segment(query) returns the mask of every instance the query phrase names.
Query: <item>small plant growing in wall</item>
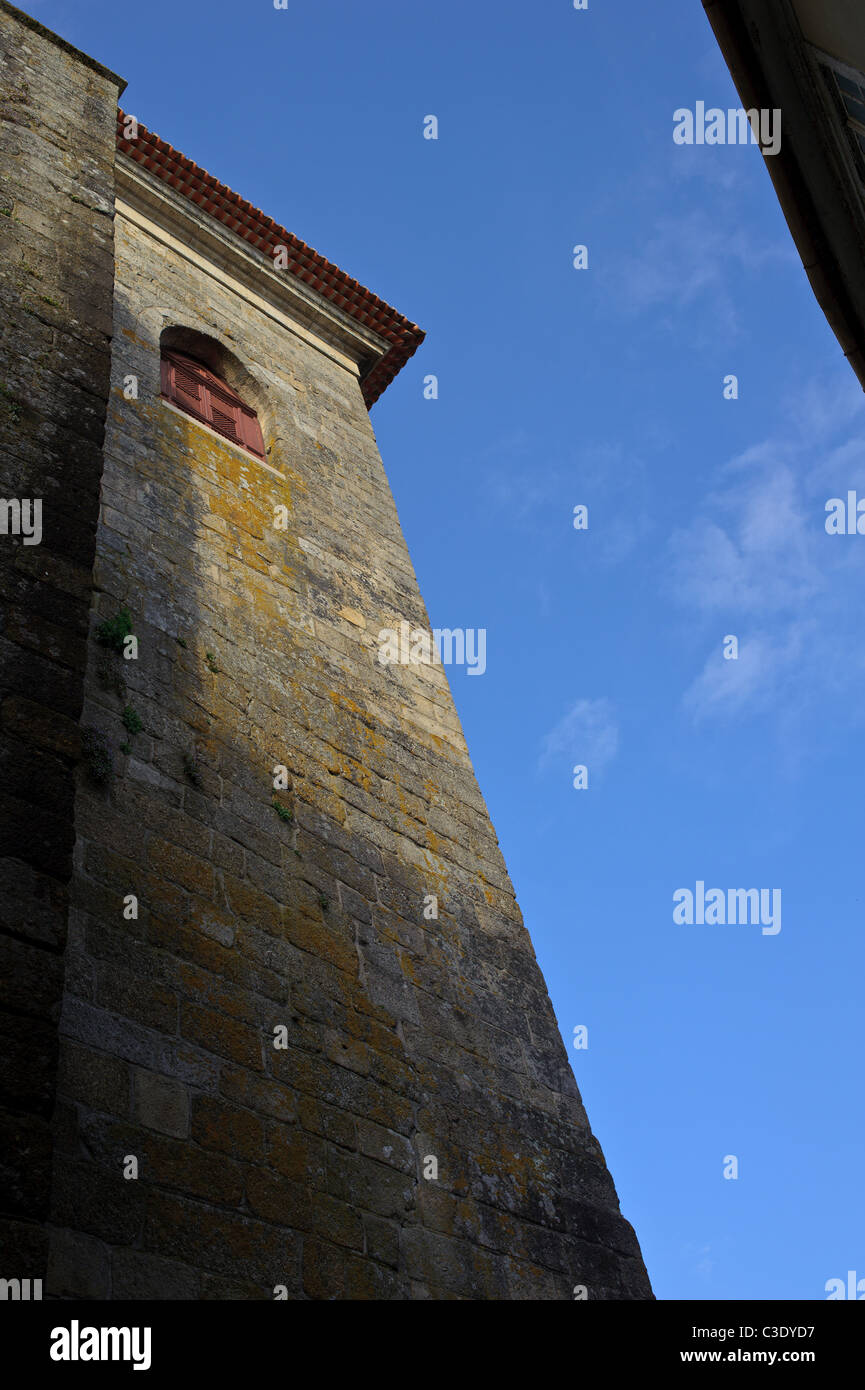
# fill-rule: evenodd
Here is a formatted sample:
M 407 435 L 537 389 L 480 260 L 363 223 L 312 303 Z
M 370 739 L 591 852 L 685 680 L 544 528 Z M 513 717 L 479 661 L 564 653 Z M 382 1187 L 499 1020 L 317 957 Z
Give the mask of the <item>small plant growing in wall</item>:
M 123 711 L 122 717 L 122 721 L 129 734 L 133 737 L 142 730 L 144 726 L 140 716 L 132 706 L 126 705 Z
M 210 671 L 217 675 L 220 671 L 216 658 L 212 652 L 206 650 L 205 657 L 205 661 Z
M 176 640 L 177 645 L 184 649 L 187 649 L 187 643 L 185 639 L 181 636 L 177 636 L 175 640 Z
M 131 616 L 127 608 L 123 606 L 114 617 L 105 620 L 98 627 L 95 635 L 98 643 L 122 654 L 124 650 L 124 639 L 132 633 L 132 621 Z
M 94 727 L 88 727 L 83 730 L 81 743 L 83 763 L 91 780 L 99 785 L 105 785 L 110 782 L 114 772 L 114 762 L 112 746 L 106 735 Z
M 18 402 L 12 395 L 8 388 L 2 383 L 0 383 L 0 411 L 9 419 L 12 424 L 19 424 L 21 417 L 21 408 Z
M 288 823 L 292 822 L 294 818 L 292 810 L 281 803 L 275 796 L 270 803 L 282 821 Z
M 325 895 L 321 894 L 318 898 L 318 903 L 322 910 L 322 911 L 326 912 L 329 907 L 329 899 Z

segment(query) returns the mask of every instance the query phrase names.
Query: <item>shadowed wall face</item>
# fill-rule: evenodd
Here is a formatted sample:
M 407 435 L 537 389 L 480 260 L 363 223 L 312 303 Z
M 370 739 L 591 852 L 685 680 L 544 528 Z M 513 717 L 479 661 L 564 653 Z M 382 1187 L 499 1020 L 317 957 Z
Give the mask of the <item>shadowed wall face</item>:
M 4 5 L 0 5 L 0 564 L 0 1008 L 0 1278 L 44 1278 L 50 1173 L 50 1118 L 53 1105 L 73 834 L 74 763 L 77 755 L 110 360 L 113 278 L 114 136 L 119 80 Z

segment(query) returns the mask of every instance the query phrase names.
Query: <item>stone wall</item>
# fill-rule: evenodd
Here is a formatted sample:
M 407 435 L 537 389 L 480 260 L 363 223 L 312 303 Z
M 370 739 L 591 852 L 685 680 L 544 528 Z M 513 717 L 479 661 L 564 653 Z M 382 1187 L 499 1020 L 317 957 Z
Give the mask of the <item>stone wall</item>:
M 0 492 L 3 522 L 0 537 L 0 1109 L 0 1278 L 41 1278 L 44 1274 L 50 1157 L 50 1117 L 53 1104 L 73 830 L 74 764 L 77 754 L 108 387 L 112 311 L 115 112 L 121 81 L 5 3 L 0 3 Z M 38 512 L 27 508 L 22 530 L 7 503 L 41 503 L 41 543 L 24 543 L 38 538 Z
M 570 1299 L 580 1283 L 592 1298 L 651 1298 L 642 1258 L 583 1110 L 545 987 L 474 775 L 442 668 L 378 663 L 378 629 L 429 626 L 355 372 L 126 217 L 118 217 L 114 353 L 83 724 L 112 745 L 113 773 L 102 783 L 80 768 L 57 1121 L 50 1292 L 92 1298 L 272 1298 L 278 1285 L 292 1298 Z M 268 468 L 159 400 L 159 334 L 177 326 L 204 334 L 264 421 Z M 96 641 L 97 629 L 127 609 L 139 650 L 131 661 Z M 285 765 L 291 785 L 274 791 L 274 767 Z

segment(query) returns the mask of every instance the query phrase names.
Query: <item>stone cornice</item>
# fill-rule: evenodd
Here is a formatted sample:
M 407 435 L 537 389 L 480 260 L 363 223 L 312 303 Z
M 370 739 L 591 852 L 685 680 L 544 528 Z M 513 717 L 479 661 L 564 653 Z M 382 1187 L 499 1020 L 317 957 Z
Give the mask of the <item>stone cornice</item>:
M 358 376 L 386 355 L 390 346 L 381 338 L 353 320 L 292 277 L 275 269 L 269 259 L 246 245 L 193 204 L 151 176 L 122 154 L 118 154 L 116 166 L 116 212 L 164 242 L 169 249 L 189 260 L 279 322 L 281 326 L 303 338 Z

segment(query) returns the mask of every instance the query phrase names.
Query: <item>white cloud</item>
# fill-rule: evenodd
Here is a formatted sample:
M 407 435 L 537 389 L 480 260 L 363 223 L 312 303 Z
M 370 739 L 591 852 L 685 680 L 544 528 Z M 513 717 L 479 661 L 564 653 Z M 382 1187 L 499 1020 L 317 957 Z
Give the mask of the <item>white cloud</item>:
M 545 737 L 538 765 L 540 769 L 559 764 L 585 764 L 590 774 L 600 772 L 617 754 L 619 743 L 619 734 L 611 703 L 607 698 L 579 700 Z
M 722 611 L 749 614 L 793 610 L 820 592 L 826 585 L 822 523 L 813 502 L 806 499 L 793 466 L 780 461 L 775 446 L 753 448 L 726 467 L 725 474 L 736 479 L 708 498 L 713 513 L 698 519 L 691 527 L 674 532 L 670 541 L 670 574 L 673 585 L 686 600 L 705 611 Z
M 681 311 L 700 299 L 711 297 L 716 328 L 720 320 L 727 332 L 735 330 L 737 318 L 730 292 L 731 271 L 763 272 L 770 263 L 789 263 L 796 258 L 785 241 L 761 246 L 756 245 L 749 225 L 737 225 L 733 217 L 720 218 L 701 208 L 680 215 L 657 218 L 637 252 L 620 256 L 610 266 L 604 289 L 622 313 L 637 314 L 663 305 Z
M 684 706 L 695 720 L 767 712 L 782 716 L 785 726 L 819 700 L 826 719 L 825 699 L 842 695 L 850 718 L 850 693 L 862 679 L 865 657 L 858 631 L 865 578 L 865 538 L 826 535 L 825 502 L 852 489 L 865 497 L 865 441 L 860 437 L 865 405 L 853 379 L 820 392 L 812 387 L 788 412 L 796 435 L 764 442 L 745 451 L 722 468 L 704 514 L 671 535 L 669 545 L 669 585 L 676 599 L 696 615 L 701 640 L 711 632 L 709 656 L 684 696 Z M 739 660 L 723 660 L 722 640 L 729 632 L 739 639 Z
M 760 630 L 752 634 L 739 644 L 738 659 L 724 659 L 720 633 L 716 650 L 709 655 L 700 674 L 685 693 L 682 704 L 696 722 L 713 717 L 731 718 L 770 709 L 779 701 L 797 700 L 796 692 L 797 676 L 808 659 L 809 644 L 814 644 L 820 639 L 813 625 L 792 623 L 784 626 L 777 636 Z

